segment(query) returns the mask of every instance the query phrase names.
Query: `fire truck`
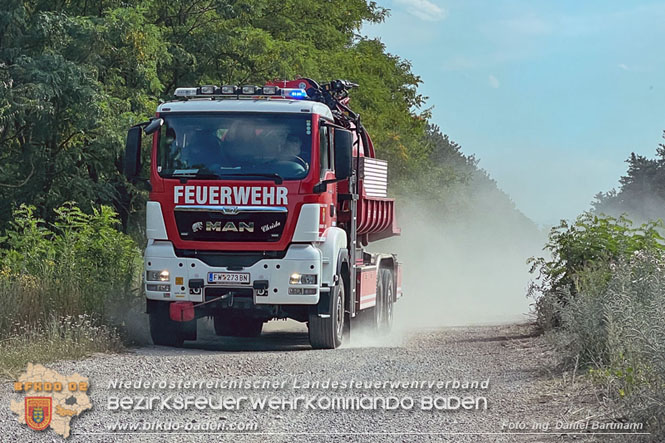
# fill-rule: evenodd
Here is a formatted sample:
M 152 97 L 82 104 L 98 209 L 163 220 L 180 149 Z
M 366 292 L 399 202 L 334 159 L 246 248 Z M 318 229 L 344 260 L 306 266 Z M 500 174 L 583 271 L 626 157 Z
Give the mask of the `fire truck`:
M 401 266 L 394 254 L 370 253 L 365 248 L 371 242 L 400 234 L 395 215 L 395 201 L 387 196 L 387 162 L 376 158 L 373 144 L 360 119 L 349 107 L 349 90 L 358 85 L 339 79 L 323 85 L 305 77 L 291 81 L 274 81 L 262 86 L 209 85 L 175 89 L 175 100 L 161 103 L 154 117 L 129 129 L 123 163 L 125 176 L 132 182 L 148 181 L 150 189 L 146 210 L 146 237 L 144 285 L 151 336 L 155 345 L 182 346 L 184 341 L 197 339 L 197 319 L 211 317 L 217 336 L 257 337 L 266 321 L 289 318 L 307 324 L 312 348 L 337 349 L 360 320 L 379 333 L 389 330 L 393 321 L 393 305 L 401 296 Z M 142 158 L 149 152 L 150 162 L 144 169 Z M 151 145 L 142 150 L 142 137 Z

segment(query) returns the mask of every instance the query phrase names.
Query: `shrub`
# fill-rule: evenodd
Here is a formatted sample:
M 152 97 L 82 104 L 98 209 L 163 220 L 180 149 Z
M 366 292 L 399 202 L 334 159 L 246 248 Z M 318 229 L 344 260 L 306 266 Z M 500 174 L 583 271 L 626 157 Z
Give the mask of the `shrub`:
M 88 215 L 70 203 L 56 209 L 56 220 L 51 226 L 34 215 L 35 208 L 23 205 L 14 212 L 14 219 L 2 239 L 0 278 L 0 300 L 3 306 L 0 312 L 0 339 L 15 342 L 21 337 L 43 335 L 47 340 L 60 338 L 66 341 L 78 340 L 83 336 L 67 334 L 73 328 L 63 319 L 83 317 L 90 322 L 84 329 L 109 327 L 99 339 L 113 348 L 116 334 L 108 332 L 121 321 L 123 313 L 135 306 L 139 300 L 138 293 L 141 259 L 140 251 L 130 237 L 118 231 L 116 215 L 111 208 L 103 206 Z M 80 342 L 84 349 L 91 347 Z M 59 349 L 68 349 L 60 345 Z
M 578 358 L 581 365 L 588 368 L 595 381 L 599 383 L 607 397 L 616 400 L 617 413 L 636 421 L 647 423 L 651 432 L 660 435 L 665 432 L 665 256 L 657 251 L 649 253 L 639 251 L 629 258 L 623 258 L 610 265 L 610 276 L 603 270 L 591 268 L 579 272 L 577 295 L 568 298 L 564 308 L 560 311 L 561 327 L 551 335 L 558 347 L 560 353 L 568 362 Z
M 612 261 L 622 257 L 629 257 L 636 251 L 665 250 L 659 229 L 665 227 L 661 221 L 652 221 L 635 228 L 632 222 L 624 215 L 617 218 L 610 216 L 593 214 L 586 211 L 571 224 L 564 220 L 550 231 L 549 238 L 544 249 L 551 253 L 551 259 L 539 258 L 531 258 L 532 272 L 538 271 L 542 284 L 539 288 L 547 292 L 553 292 L 568 286 L 575 293 L 574 279 L 579 271 L 592 264 Z
M 571 225 L 564 223 L 552 230 L 546 249 L 552 253 L 551 259 L 531 259 L 532 271 L 539 271 L 539 281 L 531 286 L 531 295 L 536 297 L 536 312 L 539 324 L 547 333 L 565 365 L 586 368 L 607 399 L 612 399 L 618 416 L 644 423 L 656 438 L 665 437 L 665 254 L 659 230 L 662 222 L 652 222 L 634 229 L 628 219 L 586 214 L 582 215 Z
M 538 324 L 545 330 L 558 326 L 560 319 L 558 315 L 563 304 L 576 295 L 581 272 L 590 267 L 596 268 L 594 278 L 606 281 L 610 278 L 609 265 L 622 258 L 627 258 L 637 251 L 665 251 L 664 240 L 659 231 L 665 226 L 661 221 L 649 222 L 635 228 L 626 216 L 614 217 L 586 212 L 580 216 L 572 223 L 562 220 L 561 224 L 552 229 L 544 249 L 550 253 L 550 257 L 532 257 L 527 261 L 531 266 L 530 272 L 537 274 L 536 281 L 531 283 L 528 294 L 536 300 L 535 307 Z

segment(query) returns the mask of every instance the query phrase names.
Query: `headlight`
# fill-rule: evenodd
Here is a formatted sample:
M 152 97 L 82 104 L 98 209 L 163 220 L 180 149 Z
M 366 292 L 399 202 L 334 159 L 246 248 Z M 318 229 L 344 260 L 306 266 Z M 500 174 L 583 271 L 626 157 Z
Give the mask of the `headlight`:
M 290 284 L 295 285 L 299 284 L 310 285 L 317 284 L 317 274 L 307 274 L 293 273 L 290 277 Z
M 168 270 L 163 270 L 161 271 L 147 271 L 146 274 L 146 280 L 151 281 L 169 281 L 170 277 L 170 274 Z

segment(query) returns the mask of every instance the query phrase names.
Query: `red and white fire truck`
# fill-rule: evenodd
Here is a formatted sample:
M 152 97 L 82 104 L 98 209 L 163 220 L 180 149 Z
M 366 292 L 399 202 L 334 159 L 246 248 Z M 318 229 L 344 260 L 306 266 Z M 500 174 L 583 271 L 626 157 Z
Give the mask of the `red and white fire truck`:
M 175 100 L 160 104 L 154 118 L 129 129 L 124 160 L 124 174 L 132 181 L 141 180 L 141 134 L 152 135 L 149 174 L 150 192 L 146 210 L 146 237 L 144 286 L 153 342 L 158 345 L 181 346 L 185 340 L 196 340 L 197 318 L 212 317 L 217 335 L 250 337 L 259 335 L 266 320 L 291 318 L 308 324 L 310 343 L 315 348 L 337 348 L 360 315 L 380 332 L 391 328 L 394 302 L 402 296 L 400 264 L 394 254 L 369 253 L 364 248 L 369 242 L 400 234 L 396 225 L 394 200 L 387 197 L 387 162 L 375 158 L 374 147 L 357 114 L 348 107 L 348 91 L 356 85 L 340 79 L 323 85 L 303 77 L 292 81 L 272 82 L 264 86 L 205 86 L 175 89 Z

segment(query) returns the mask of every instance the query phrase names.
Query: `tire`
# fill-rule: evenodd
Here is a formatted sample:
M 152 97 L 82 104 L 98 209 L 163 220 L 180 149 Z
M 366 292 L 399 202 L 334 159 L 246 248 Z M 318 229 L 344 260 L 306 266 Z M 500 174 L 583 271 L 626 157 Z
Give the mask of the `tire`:
M 214 317 L 214 327 L 216 335 L 220 336 L 243 337 L 259 337 L 262 331 L 263 320 L 244 317 L 236 317 L 229 315 L 218 315 Z
M 214 330 L 217 336 L 233 336 L 233 329 L 232 317 L 227 315 L 219 314 L 214 317 L 213 322 L 214 326 Z
M 382 332 L 390 332 L 392 328 L 394 320 L 394 285 L 392 272 L 388 269 L 381 269 L 380 272 L 381 277 L 380 280 L 383 286 L 382 290 L 381 311 L 381 321 L 377 322 L 378 330 Z
M 308 326 L 309 330 L 309 339 L 311 346 L 315 349 L 334 349 L 338 347 L 342 344 L 345 328 L 345 311 L 344 307 L 345 293 L 344 280 L 338 274 L 337 283 L 335 287 L 333 296 L 329 298 L 329 309 L 330 315 L 326 318 L 322 318 L 316 313 L 310 313 Z
M 373 325 L 375 329 L 382 333 L 388 332 L 392 329 L 393 319 L 393 301 L 394 297 L 393 290 L 393 280 L 391 270 L 382 268 L 379 271 L 377 282 L 376 303 L 374 310 Z
M 256 337 L 260 336 L 262 331 L 263 321 L 259 319 L 247 318 L 238 318 L 238 326 L 236 332 L 238 337 Z
M 150 332 L 153 343 L 158 346 L 181 347 L 185 339 L 185 333 L 183 323 L 172 321 L 169 315 L 169 303 L 164 303 L 152 312 L 150 312 L 149 317 Z

